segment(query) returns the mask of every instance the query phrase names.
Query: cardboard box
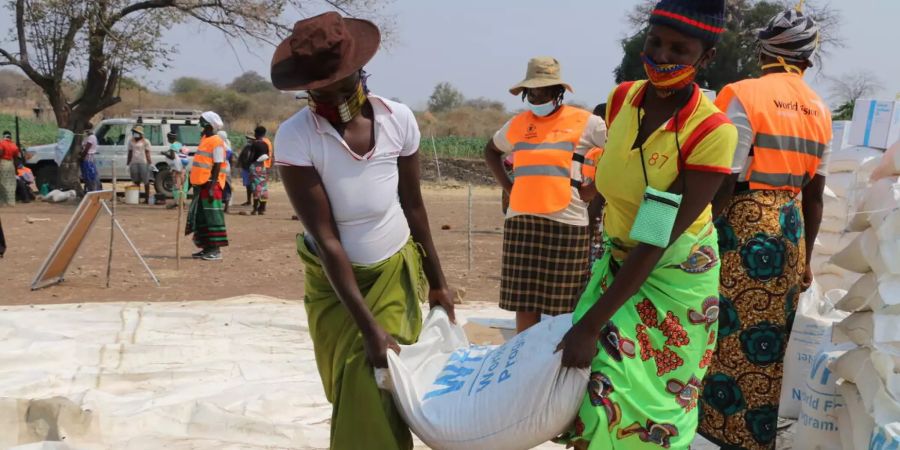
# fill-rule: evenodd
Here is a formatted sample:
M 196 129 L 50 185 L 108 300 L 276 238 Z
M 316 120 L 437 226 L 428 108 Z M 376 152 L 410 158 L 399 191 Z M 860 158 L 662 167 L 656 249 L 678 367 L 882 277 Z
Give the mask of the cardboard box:
M 833 137 L 831 144 L 831 148 L 832 152 L 840 151 L 841 149 L 849 147 L 850 133 L 852 126 L 852 121 L 833 121 L 832 125 Z
M 855 104 L 849 144 L 852 145 L 886 149 L 900 138 L 900 102 L 890 100 L 858 99 Z

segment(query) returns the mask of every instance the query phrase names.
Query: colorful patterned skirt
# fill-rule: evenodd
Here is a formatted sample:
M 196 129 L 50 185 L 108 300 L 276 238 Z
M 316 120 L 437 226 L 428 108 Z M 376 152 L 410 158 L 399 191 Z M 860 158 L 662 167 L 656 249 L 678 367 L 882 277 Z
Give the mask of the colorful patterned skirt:
M 724 448 L 774 449 L 777 430 L 778 409 L 783 372 L 783 359 L 797 305 L 805 263 L 805 244 L 800 202 L 791 193 L 783 191 L 753 191 L 736 195 L 717 223 L 722 264 L 720 294 L 719 346 L 704 382 L 700 434 Z
M 559 443 L 572 444 L 577 448 L 594 450 L 687 449 L 694 439 L 698 421 L 698 400 L 703 379 L 715 349 L 719 312 L 718 302 L 719 263 L 715 228 L 710 224 L 698 235 L 686 232 L 668 248 L 638 292 L 624 303 L 601 331 L 597 353 L 592 362 L 588 389 L 573 428 L 558 439 Z M 604 253 L 594 264 L 590 281 L 575 310 L 574 318 L 576 323 L 594 306 L 613 281 L 622 262 L 614 258 L 613 244 L 606 239 Z
M 522 215 L 506 219 L 504 223 L 503 248 L 501 271 L 500 308 L 518 312 L 536 312 L 549 315 L 571 313 L 589 276 L 589 229 L 585 226 L 575 226 L 536 216 Z
M 250 178 L 250 186 L 252 190 L 254 198 L 263 201 L 267 200 L 269 196 L 268 189 L 268 172 L 263 162 L 256 162 L 251 165 L 249 176 Z
M 6 205 L 11 206 L 15 206 L 16 176 L 16 171 L 14 163 L 12 160 L 0 159 L 0 206 Z
M 217 182 L 211 194 L 209 188 L 202 186 L 194 186 L 194 191 L 186 225 L 185 234 L 193 234 L 193 242 L 198 248 L 207 249 L 222 247 L 229 245 L 225 223 L 225 217 L 223 201 L 223 190 Z

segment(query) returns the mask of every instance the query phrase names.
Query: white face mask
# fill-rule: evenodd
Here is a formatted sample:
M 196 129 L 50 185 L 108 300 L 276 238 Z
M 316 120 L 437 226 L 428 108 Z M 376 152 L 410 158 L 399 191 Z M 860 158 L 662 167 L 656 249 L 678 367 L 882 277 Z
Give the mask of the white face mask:
M 557 106 L 555 101 L 551 101 L 543 104 L 536 105 L 527 100 L 526 101 L 527 105 L 533 114 L 539 117 L 545 117 L 553 113 Z

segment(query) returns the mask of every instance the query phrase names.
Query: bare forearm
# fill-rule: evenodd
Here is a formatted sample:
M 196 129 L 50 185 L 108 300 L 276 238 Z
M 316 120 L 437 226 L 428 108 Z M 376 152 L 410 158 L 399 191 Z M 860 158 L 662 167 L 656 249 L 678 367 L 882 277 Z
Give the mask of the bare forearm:
M 502 154 L 497 151 L 489 144 L 484 151 L 485 160 L 488 167 L 505 192 L 509 193 L 512 189 L 512 183 L 503 167 Z
M 433 240 L 428 221 L 427 213 L 424 204 L 404 211 L 409 224 L 413 240 L 424 248 L 425 255 L 423 255 L 424 271 L 429 283 L 431 289 L 442 289 L 447 287 L 447 285 Z
M 823 200 L 814 198 L 808 199 L 802 199 L 802 209 L 804 225 L 807 265 L 811 260 L 815 241 L 817 237 L 822 219 L 824 207 Z
M 727 176 L 712 201 L 713 218 L 716 218 L 723 214 L 731 201 L 737 181 L 737 175 Z

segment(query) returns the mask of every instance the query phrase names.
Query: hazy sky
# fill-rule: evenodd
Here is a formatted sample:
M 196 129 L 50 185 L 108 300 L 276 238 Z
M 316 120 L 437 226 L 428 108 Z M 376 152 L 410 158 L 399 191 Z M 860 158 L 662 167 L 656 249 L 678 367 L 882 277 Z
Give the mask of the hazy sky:
M 623 57 L 618 41 L 629 31 L 624 16 L 636 0 L 456 0 L 452 1 L 420 0 L 394 0 L 386 12 L 394 16 L 397 31 L 390 47 L 379 52 L 366 69 L 372 74 L 369 85 L 376 93 L 389 97 L 397 97 L 414 107 L 423 107 L 434 86 L 440 81 L 449 81 L 469 98 L 485 97 L 504 101 L 509 107 L 520 108 L 521 102 L 507 93 L 507 89 L 523 77 L 527 61 L 531 56 L 552 55 L 561 61 L 565 78 L 576 90 L 573 100 L 588 105 L 603 102 L 613 86 L 612 70 Z M 831 6 L 841 11 L 843 21 L 841 32 L 847 47 L 834 50 L 823 66 L 823 75 L 835 76 L 863 69 L 874 71 L 883 84 L 882 96 L 891 97 L 900 92 L 900 59 L 896 48 L 900 0 L 831 0 Z M 136 74 L 158 89 L 167 89 L 173 79 L 182 76 L 206 78 L 226 83 L 245 70 L 254 70 L 267 76 L 273 47 L 258 43 L 249 51 L 236 41 L 233 49 L 219 32 L 186 24 L 171 31 L 166 41 L 179 45 L 172 69 L 163 72 L 153 71 Z M 827 84 L 821 75 L 809 74 L 806 78 L 827 98 Z M 11 19 L 7 11 L 0 20 L 0 26 L 10 27 Z

